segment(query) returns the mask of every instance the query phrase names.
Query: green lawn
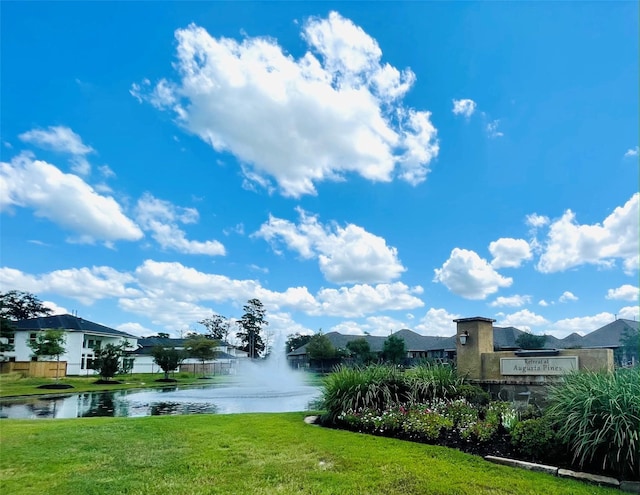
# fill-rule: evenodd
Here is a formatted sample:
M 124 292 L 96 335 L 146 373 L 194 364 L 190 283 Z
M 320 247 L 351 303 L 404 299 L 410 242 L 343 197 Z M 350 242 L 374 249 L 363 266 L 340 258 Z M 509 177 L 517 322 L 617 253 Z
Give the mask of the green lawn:
M 25 378 L 16 372 L 11 374 L 0 374 L 0 398 L 33 395 L 56 394 L 140 388 L 166 387 L 168 383 L 159 383 L 154 381 L 164 377 L 164 373 L 146 374 L 118 375 L 113 379 L 122 383 L 111 385 L 98 385 L 94 383 L 100 378 L 96 376 L 81 377 L 77 376 L 71 376 L 60 378 L 60 383 L 69 384 L 74 388 L 61 390 L 39 389 L 39 385 L 56 383 L 54 378 Z M 233 381 L 234 377 L 230 375 L 216 375 L 203 380 L 200 375 L 182 372 L 171 374 L 171 378 L 177 379 L 176 385 L 180 386 L 187 385 L 202 385 L 216 383 L 224 383 Z M 310 372 L 300 372 L 309 385 L 321 385 L 323 376 Z
M 59 383 L 72 385 L 73 389 L 55 390 L 38 388 L 39 385 L 56 383 L 54 378 L 24 378 L 18 373 L 0 374 L 0 397 L 9 397 L 31 395 L 54 394 L 138 388 L 167 387 L 167 383 L 161 383 L 154 381 L 164 377 L 164 373 L 150 374 L 119 375 L 112 379 L 122 383 L 113 385 L 97 385 L 98 376 L 89 376 L 85 377 L 73 376 L 60 378 Z M 171 377 L 177 380 L 176 385 L 207 384 L 221 382 L 228 380 L 228 376 L 216 376 L 205 379 L 190 373 L 177 373 Z
M 610 490 L 548 475 L 491 464 L 478 457 L 445 448 L 322 428 L 303 423 L 304 412 L 281 414 L 255 414 L 172 416 L 136 418 L 94 418 L 63 420 L 0 420 L 0 489 L 2 493 L 86 495 L 97 494 L 328 494 L 422 494 L 619 494 L 618 490 Z

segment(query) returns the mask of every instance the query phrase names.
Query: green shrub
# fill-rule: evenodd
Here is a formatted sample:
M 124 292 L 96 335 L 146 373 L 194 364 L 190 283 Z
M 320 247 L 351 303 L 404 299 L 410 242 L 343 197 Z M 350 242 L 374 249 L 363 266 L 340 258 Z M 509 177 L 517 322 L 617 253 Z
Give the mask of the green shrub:
M 413 403 L 423 403 L 438 398 L 456 397 L 457 389 L 463 385 L 463 378 L 459 377 L 453 367 L 443 364 L 433 364 L 424 362 L 406 371 L 405 375 L 405 379 L 410 392 L 410 401 Z
M 539 418 L 523 420 L 515 424 L 511 430 L 511 440 L 516 450 L 529 459 L 536 461 L 541 461 L 548 462 L 557 457 L 558 453 L 563 450 L 561 444 L 549 418 L 545 417 L 539 417 Z
M 480 387 L 476 385 L 463 384 L 456 386 L 456 392 L 454 395 L 455 398 L 462 398 L 466 399 L 470 403 L 479 406 L 485 406 L 489 404 L 490 400 L 490 395 Z
M 595 462 L 600 463 L 599 467 L 633 479 L 640 479 L 639 451 L 640 399 L 640 368 L 618 370 L 614 372 L 578 372 L 567 375 L 561 384 L 550 387 L 549 394 L 549 407 L 546 413 L 558 430 L 559 438 L 568 445 L 573 454 L 574 462 L 581 466 Z
M 340 414 L 349 411 L 371 410 L 381 412 L 408 401 L 408 390 L 404 380 L 402 372 L 393 366 L 383 365 L 374 365 L 363 368 L 356 368 L 340 367 L 333 373 L 326 377 L 321 402 L 322 408 L 325 412 L 321 420 L 335 423 Z
M 402 429 L 409 438 L 420 439 L 432 441 L 437 439 L 443 429 L 451 429 L 454 423 L 449 419 L 425 406 L 412 408 L 408 413 L 402 425 Z

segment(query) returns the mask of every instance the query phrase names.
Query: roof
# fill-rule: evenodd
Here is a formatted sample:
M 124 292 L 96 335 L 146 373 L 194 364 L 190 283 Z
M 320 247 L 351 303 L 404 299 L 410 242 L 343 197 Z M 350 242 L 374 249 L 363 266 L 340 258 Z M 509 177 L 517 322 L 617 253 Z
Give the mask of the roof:
M 133 335 L 78 317 L 67 314 L 63 315 L 59 315 L 40 317 L 21 320 L 11 323 L 18 330 L 38 330 L 61 329 L 71 332 L 80 332 L 121 337 L 125 338 L 138 339 Z
M 150 355 L 154 347 L 159 346 L 167 347 L 184 348 L 188 340 L 189 339 L 177 338 L 148 337 L 144 338 L 139 338 L 137 342 L 139 347 L 132 353 L 139 355 Z M 217 359 L 237 359 L 236 356 L 218 350 Z M 221 341 L 220 346 L 229 346 L 229 344 Z
M 547 334 L 544 348 L 548 349 L 589 348 L 615 348 L 620 346 L 622 337 L 626 331 L 639 331 L 639 321 L 623 319 L 618 319 L 584 336 L 573 333 L 562 339 Z M 456 350 L 456 337 L 425 336 L 408 329 L 403 329 L 391 334 L 404 339 L 406 351 Z M 517 339 L 524 331 L 514 327 L 493 327 L 494 346 L 495 350 L 518 349 Z M 381 352 L 385 341 L 387 337 L 378 336 L 346 335 L 335 332 L 324 334 L 336 348 L 346 348 L 347 342 L 364 337 L 369 343 L 372 352 Z M 306 355 L 306 344 L 287 354 L 291 356 L 301 356 Z M 453 321 L 495 321 L 488 318 L 472 317 Z

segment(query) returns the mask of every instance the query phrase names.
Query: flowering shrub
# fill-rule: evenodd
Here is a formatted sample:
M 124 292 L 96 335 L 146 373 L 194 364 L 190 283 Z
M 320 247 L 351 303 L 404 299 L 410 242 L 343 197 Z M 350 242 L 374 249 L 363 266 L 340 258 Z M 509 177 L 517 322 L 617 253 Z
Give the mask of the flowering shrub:
M 403 431 L 411 438 L 419 438 L 427 440 L 434 440 L 438 438 L 443 429 L 449 429 L 453 427 L 453 422 L 441 414 L 427 407 L 413 407 L 405 417 L 402 426 Z

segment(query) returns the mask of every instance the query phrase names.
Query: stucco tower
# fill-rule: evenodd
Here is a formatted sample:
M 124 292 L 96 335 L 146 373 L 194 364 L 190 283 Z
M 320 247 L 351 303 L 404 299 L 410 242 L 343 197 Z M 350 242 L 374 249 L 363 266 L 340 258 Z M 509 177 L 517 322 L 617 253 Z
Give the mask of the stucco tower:
M 481 353 L 490 353 L 494 351 L 493 331 L 493 324 L 495 320 L 483 317 L 472 317 L 453 320 L 457 325 L 456 340 L 457 362 L 457 369 L 459 374 L 473 380 L 482 380 L 482 366 Z

